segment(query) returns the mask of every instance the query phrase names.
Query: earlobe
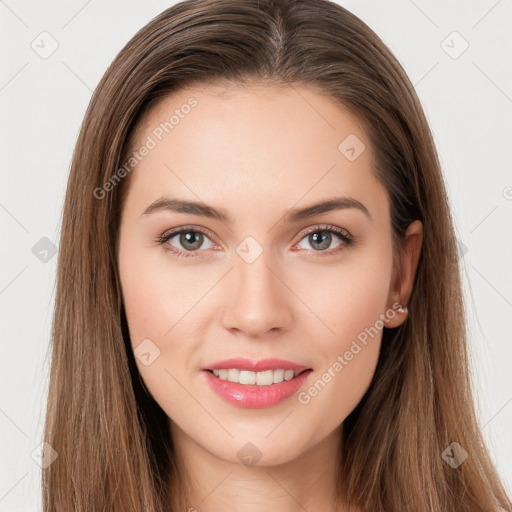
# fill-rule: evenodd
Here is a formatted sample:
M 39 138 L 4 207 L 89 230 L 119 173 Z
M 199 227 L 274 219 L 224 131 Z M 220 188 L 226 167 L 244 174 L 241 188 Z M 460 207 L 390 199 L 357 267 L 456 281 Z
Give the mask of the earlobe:
M 404 245 L 400 255 L 400 264 L 398 269 L 394 276 L 388 301 L 388 309 L 392 308 L 395 313 L 392 319 L 386 315 L 385 326 L 389 328 L 393 328 L 402 324 L 407 317 L 408 311 L 407 304 L 411 295 L 422 248 L 423 240 L 423 226 L 420 220 L 415 220 L 409 226 L 404 236 Z
M 408 307 L 398 301 L 394 301 L 394 306 L 387 309 L 386 316 L 384 320 L 384 326 L 388 328 L 394 328 L 399 326 L 404 323 L 407 317 L 408 313 Z

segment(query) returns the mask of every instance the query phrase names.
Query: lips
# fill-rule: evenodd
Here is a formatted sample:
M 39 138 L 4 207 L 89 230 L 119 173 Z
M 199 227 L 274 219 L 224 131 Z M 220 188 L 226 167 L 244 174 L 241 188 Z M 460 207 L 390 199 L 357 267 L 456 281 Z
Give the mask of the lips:
M 308 368 L 307 366 L 300 365 L 286 360 L 271 358 L 254 361 L 244 358 L 234 358 L 216 362 L 202 368 L 204 370 L 215 370 L 235 368 L 241 370 L 246 370 L 256 372 L 279 369 L 290 370 L 299 373 Z
M 312 370 L 306 366 L 280 359 L 266 359 L 255 361 L 243 358 L 236 358 L 216 362 L 203 368 L 209 387 L 222 398 L 232 404 L 247 408 L 263 408 L 273 406 L 288 398 L 298 390 Z

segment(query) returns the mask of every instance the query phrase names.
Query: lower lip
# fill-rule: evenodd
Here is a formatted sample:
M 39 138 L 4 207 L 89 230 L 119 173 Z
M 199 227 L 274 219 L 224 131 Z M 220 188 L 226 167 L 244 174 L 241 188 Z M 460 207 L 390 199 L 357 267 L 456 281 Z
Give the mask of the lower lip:
M 254 385 L 245 385 L 224 380 L 217 377 L 209 371 L 204 371 L 208 383 L 213 391 L 214 391 L 222 398 L 230 403 L 243 408 L 254 408 L 252 409 L 264 408 L 273 406 L 285 400 L 297 392 L 312 370 L 307 370 L 290 380 L 279 383 L 266 386 Z

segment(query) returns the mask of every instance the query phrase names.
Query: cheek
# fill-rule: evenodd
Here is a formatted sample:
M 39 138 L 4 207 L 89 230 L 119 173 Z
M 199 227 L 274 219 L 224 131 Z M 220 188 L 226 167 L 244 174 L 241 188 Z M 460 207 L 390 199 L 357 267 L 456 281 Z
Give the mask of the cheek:
M 324 325 L 318 324 L 323 331 L 316 336 L 316 345 L 322 347 L 322 351 L 331 356 L 342 350 L 365 329 L 374 326 L 386 309 L 392 274 L 392 248 L 384 238 L 375 242 L 371 246 L 348 254 L 345 260 L 335 266 L 326 266 L 318 265 L 310 271 L 301 272 L 299 276 L 293 276 L 295 289 L 300 289 L 300 296 L 306 298 L 305 302 L 309 309 L 314 312 Z
M 183 296 L 185 288 L 179 279 L 179 271 L 175 280 L 157 261 L 150 262 L 142 255 L 131 254 L 126 256 L 121 252 L 120 274 L 125 312 L 129 329 L 131 344 L 139 373 L 149 393 L 166 413 L 186 410 L 193 420 L 198 411 L 192 407 L 180 384 L 184 382 L 184 376 L 188 370 L 188 363 L 195 348 L 192 338 L 185 338 L 180 330 L 186 326 L 186 312 L 191 307 Z M 190 295 L 190 289 L 185 295 Z
M 161 339 L 165 333 L 171 326 L 172 317 L 169 306 L 169 296 L 172 290 L 165 291 L 162 276 L 158 277 L 155 271 L 145 267 L 139 267 L 138 271 L 127 266 L 121 274 L 124 304 L 132 343 L 135 347 L 144 338 Z
M 120 276 L 122 287 L 124 304 L 133 345 L 145 338 L 152 338 L 162 343 L 176 335 L 174 330 L 184 319 L 186 323 L 188 313 L 213 284 L 213 276 L 204 275 L 204 280 L 198 272 L 185 271 L 177 265 L 172 266 L 162 249 L 149 248 L 128 254 L 120 251 Z
M 308 303 L 313 311 L 321 312 L 320 317 L 329 330 L 322 328 L 322 336 L 316 335 L 315 344 L 321 364 L 317 368 L 313 379 L 298 397 L 300 403 L 307 408 L 312 416 L 324 417 L 326 423 L 325 428 L 328 430 L 340 424 L 358 404 L 371 383 L 378 359 L 383 327 L 382 316 L 385 314 L 392 271 L 392 257 L 391 246 L 383 242 L 382 246 L 371 251 L 361 252 L 345 265 L 341 265 L 336 273 L 330 270 L 335 279 L 328 279 L 317 272 L 315 281 L 318 285 L 322 284 L 322 289 L 312 287 L 313 279 L 308 285 L 313 292 L 309 294 Z
M 218 278 L 211 271 L 203 273 L 171 265 L 163 251 L 152 249 L 127 251 L 121 246 L 119 262 L 119 269 L 125 312 L 129 329 L 131 343 L 139 372 L 151 394 L 164 410 L 169 411 L 182 410 L 184 405 L 190 406 L 179 383 L 184 383 L 188 375 L 197 364 L 196 354 L 199 350 L 201 341 L 204 337 L 200 331 L 207 322 L 198 316 L 205 313 L 200 300 L 214 285 Z M 147 353 L 151 355 L 145 358 L 140 356 Z

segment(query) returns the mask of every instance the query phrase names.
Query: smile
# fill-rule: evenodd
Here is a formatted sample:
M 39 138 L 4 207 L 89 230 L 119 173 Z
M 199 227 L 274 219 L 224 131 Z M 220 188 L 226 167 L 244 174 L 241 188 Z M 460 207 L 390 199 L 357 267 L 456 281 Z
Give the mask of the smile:
M 298 391 L 312 370 L 306 366 L 296 364 L 289 361 L 277 359 L 268 359 L 257 361 L 253 361 L 243 358 L 236 358 L 215 363 L 202 369 L 210 388 L 224 400 L 239 407 L 248 408 L 264 408 L 274 406 L 288 398 Z

